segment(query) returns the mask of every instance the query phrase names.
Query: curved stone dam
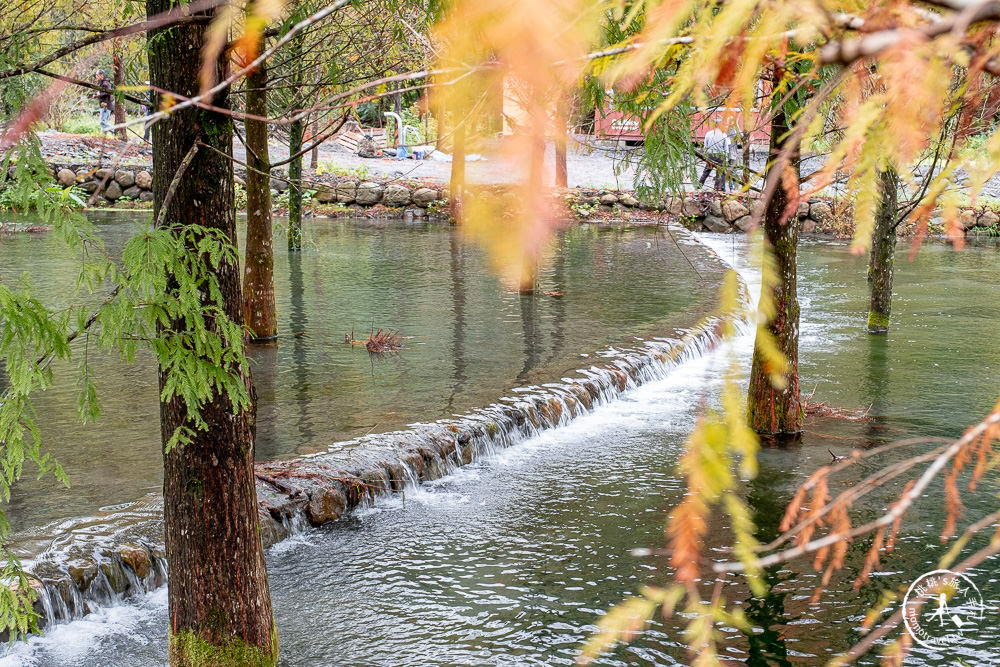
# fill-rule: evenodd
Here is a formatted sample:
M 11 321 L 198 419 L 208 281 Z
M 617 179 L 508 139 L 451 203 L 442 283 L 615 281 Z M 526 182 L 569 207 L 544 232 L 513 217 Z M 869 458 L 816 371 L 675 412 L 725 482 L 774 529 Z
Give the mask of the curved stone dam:
M 329 236 L 316 238 L 316 254 L 296 268 L 296 257 L 281 257 L 278 269 L 300 274 L 277 299 L 292 329 L 275 349 L 258 353 L 254 372 L 261 403 L 258 409 L 258 452 L 280 457 L 256 463 L 256 480 L 264 545 L 272 545 L 298 531 L 336 521 L 351 510 L 390 494 L 400 494 L 548 429 L 562 425 L 708 351 L 718 342 L 720 319 L 712 313 L 725 266 L 714 253 L 681 228 L 573 228 L 561 234 L 534 295 L 509 294 L 495 283 L 478 252 L 458 244 L 454 231 L 443 225 L 407 226 L 341 222 Z M 33 574 L 43 626 L 84 616 L 97 605 L 116 603 L 165 584 L 167 565 L 163 557 L 160 496 L 134 494 L 119 504 L 96 507 L 84 518 L 59 515 L 80 506 L 59 506 L 46 524 L 18 531 L 13 546 Z M 396 357 L 377 359 L 342 342 L 350 324 L 380 326 L 390 311 L 407 343 Z M 158 440 L 142 429 L 156 426 L 153 419 L 86 435 L 116 442 L 145 436 L 152 444 L 138 478 L 126 476 L 118 495 L 158 479 Z M 319 448 L 314 440 L 351 430 L 337 425 L 360 394 L 370 402 L 356 421 L 375 420 L 374 430 L 403 421 L 404 428 L 368 433 Z M 322 367 L 330 354 L 346 357 L 354 374 L 345 391 L 323 398 L 321 382 L 336 383 L 338 378 L 318 378 L 308 366 L 314 360 Z M 10 510 L 17 524 L 38 515 L 30 496 L 61 492 L 28 485 L 28 496 Z M 66 463 L 73 451 L 56 451 L 74 482 L 88 467 Z M 103 479 L 77 497 L 85 505 L 108 484 L 121 481 Z M 376 295 L 402 291 L 406 302 L 380 304 Z M 406 423 L 436 409 L 445 416 L 429 422 Z M 112 247 L 122 230 L 110 222 L 105 229 Z M 360 293 L 361 308 L 349 297 L 337 306 L 343 290 Z M 350 267 L 336 266 L 336 281 L 323 272 L 349 256 Z M 155 393 L 148 407 L 129 399 L 128 410 L 155 409 Z M 387 418 L 386 397 L 403 397 Z M 307 335 L 320 350 L 301 350 Z M 432 401 L 414 401 L 407 393 L 428 396 Z M 414 317 L 405 310 L 423 308 L 427 314 Z M 425 376 L 442 369 L 445 381 Z M 450 339 L 442 349 L 434 350 L 438 338 Z

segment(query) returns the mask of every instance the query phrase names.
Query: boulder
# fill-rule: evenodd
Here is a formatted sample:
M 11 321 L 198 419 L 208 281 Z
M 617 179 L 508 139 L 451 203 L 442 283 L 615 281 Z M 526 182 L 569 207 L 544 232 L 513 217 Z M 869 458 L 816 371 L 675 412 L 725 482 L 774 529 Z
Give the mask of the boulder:
M 679 197 L 670 197 L 665 208 L 666 208 L 669 213 L 676 216 L 682 215 L 684 202 L 683 198 Z
M 336 193 L 332 188 L 326 187 L 321 187 L 316 190 L 315 199 L 321 203 L 329 203 L 335 201 L 337 197 Z
M 115 181 L 123 188 L 127 188 L 133 186 L 135 183 L 135 174 L 130 170 L 124 169 L 120 169 L 115 172 Z
M 417 208 L 413 210 L 413 214 L 415 218 L 427 218 L 427 211 L 423 208 Z
M 99 168 L 94 173 L 94 178 L 100 181 L 102 181 L 106 179 L 110 179 L 113 174 L 111 169 L 107 168 Z
M 127 197 L 133 199 L 138 199 L 142 191 L 138 186 L 134 185 L 123 190 L 122 195 L 123 197 Z
M 740 202 L 735 200 L 725 202 L 722 206 L 723 217 L 729 222 L 733 222 L 749 214 L 750 212 L 746 206 Z
M 104 197 L 110 201 L 114 201 L 120 198 L 123 194 L 121 186 L 115 181 L 111 181 L 106 187 L 102 193 Z
M 87 169 L 81 169 L 76 172 L 76 180 L 79 182 L 83 182 L 92 178 L 93 176 L 91 170 Z
M 65 187 L 70 187 L 76 183 L 76 175 L 72 170 L 65 168 L 58 170 L 56 177 L 60 186 Z
M 982 227 L 993 227 L 1000 223 L 1000 215 L 991 210 L 988 210 L 978 217 L 977 226 Z
M 440 193 L 440 199 L 446 202 L 450 200 L 450 188 L 443 188 Z
M 633 195 L 628 193 L 624 193 L 619 199 L 619 202 L 624 206 L 632 208 L 639 207 L 640 203 Z
M 99 186 L 99 182 L 91 180 L 93 181 L 89 181 L 83 182 L 80 186 L 83 190 L 89 193 L 93 193 L 97 190 Z
M 382 188 L 379 183 L 369 181 L 360 183 L 357 188 L 355 200 L 358 204 L 369 206 L 378 203 L 382 196 Z
M 734 224 L 737 228 L 744 232 L 750 231 L 753 227 L 753 216 L 748 214 L 736 220 Z
M 99 567 L 104 574 L 111 589 L 116 593 L 124 593 L 129 586 L 129 582 L 120 563 L 114 560 L 102 562 Z
M 711 199 L 708 204 L 708 214 L 717 217 L 724 217 L 722 206 L 719 200 L 715 199 Z
M 137 173 L 135 177 L 135 184 L 139 187 L 145 190 L 151 190 L 153 185 L 152 175 L 147 170 L 142 170 Z M 235 179 L 237 183 L 245 186 L 245 182 L 236 175 Z
M 817 222 L 814 218 L 810 217 L 806 218 L 802 218 L 800 221 L 800 231 L 805 234 L 809 234 L 814 232 L 816 228 Z
M 708 231 L 718 233 L 725 233 L 730 231 L 730 228 L 728 224 L 723 218 L 712 215 L 704 216 L 702 223 Z
M 432 202 L 438 200 L 438 192 L 436 189 L 428 188 L 419 188 L 412 193 L 411 197 L 414 204 L 420 207 L 425 207 Z
M 810 205 L 809 217 L 820 223 L 826 223 L 832 220 L 833 216 L 833 210 L 830 204 L 821 201 Z
M 411 195 L 409 190 L 403 186 L 393 184 L 386 187 L 383 194 L 382 203 L 389 207 L 402 207 L 409 204 Z
M 701 204 L 698 200 L 690 196 L 683 201 L 682 210 L 683 214 L 689 216 L 694 217 L 703 215 L 703 212 Z
M 959 212 L 958 221 L 965 230 L 975 227 L 977 223 L 977 218 L 974 211 L 966 209 Z
M 607 206 L 612 206 L 618 202 L 618 198 L 615 194 L 607 193 L 608 194 L 601 195 L 599 200 L 600 204 Z
M 67 570 L 78 590 L 85 591 L 97 575 L 98 568 L 97 563 L 89 559 L 85 559 L 81 558 L 72 560 L 67 563 Z
M 803 219 L 809 217 L 810 206 L 808 201 L 800 201 L 797 208 L 796 215 L 798 218 Z
M 339 489 L 316 485 L 309 495 L 309 502 L 306 508 L 308 520 L 313 525 L 320 525 L 340 518 L 346 509 L 347 503 L 347 498 Z
M 150 191 L 142 191 L 139 196 L 139 200 L 145 202 L 149 202 L 153 201 L 154 197 L 153 193 Z
M 270 185 L 271 189 L 276 191 L 280 193 L 288 189 L 289 186 L 288 181 L 282 178 L 272 177 L 270 181 Z
M 336 198 L 339 203 L 346 204 L 353 203 L 355 200 L 357 185 L 356 181 L 343 181 L 336 184 Z

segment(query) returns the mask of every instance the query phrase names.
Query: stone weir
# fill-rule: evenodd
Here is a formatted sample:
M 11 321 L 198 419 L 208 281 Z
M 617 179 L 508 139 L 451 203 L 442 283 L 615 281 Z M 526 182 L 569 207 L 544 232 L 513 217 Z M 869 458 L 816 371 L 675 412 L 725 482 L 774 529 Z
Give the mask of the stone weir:
M 601 362 L 559 382 L 515 390 L 511 396 L 462 416 L 388 433 L 371 435 L 331 446 L 329 452 L 256 464 L 256 485 L 262 538 L 267 547 L 295 533 L 332 522 L 356 508 L 418 484 L 445 476 L 455 469 L 534 436 L 544 429 L 559 427 L 642 384 L 666 377 L 677 365 L 707 353 L 719 343 L 722 319 L 711 315 L 691 329 L 673 331 L 669 337 L 646 341 L 634 349 L 608 351 Z M 95 517 L 67 521 L 19 538 L 16 548 L 38 594 L 36 608 L 44 625 L 80 618 L 98 605 L 114 604 L 165 585 L 167 568 L 162 537 L 162 501 L 152 494 L 139 501 L 105 509 Z

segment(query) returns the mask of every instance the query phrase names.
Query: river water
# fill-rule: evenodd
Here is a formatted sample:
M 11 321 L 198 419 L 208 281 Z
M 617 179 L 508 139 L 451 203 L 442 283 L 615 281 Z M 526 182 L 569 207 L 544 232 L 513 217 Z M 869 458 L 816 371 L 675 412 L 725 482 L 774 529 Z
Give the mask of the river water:
M 644 386 L 565 427 L 549 431 L 401 497 L 384 500 L 333 525 L 287 540 L 268 551 L 269 571 L 284 664 L 570 664 L 600 614 L 644 584 L 666 581 L 660 558 L 634 557 L 632 548 L 662 546 L 664 518 L 683 492 L 675 465 L 696 417 L 718 392 L 724 361 L 722 351 L 685 363 L 665 379 Z M 760 473 L 745 490 L 764 539 L 770 535 L 797 483 L 831 456 L 912 435 L 956 436 L 991 410 L 998 393 L 1000 256 L 994 248 L 970 248 L 960 253 L 930 244 L 909 264 L 900 250 L 892 328 L 886 339 L 864 335 L 865 263 L 839 243 L 804 241 L 800 253 L 802 387 L 817 401 L 844 408 L 865 410 L 871 418 L 861 422 L 811 417 L 800 445 L 762 450 Z M 818 577 L 806 563 L 769 573 L 770 595 L 755 599 L 739 584 L 728 585 L 725 596 L 743 607 L 755 626 L 750 636 L 724 629 L 726 656 L 750 664 L 818 664 L 857 641 L 862 615 L 885 589 L 895 589 L 933 568 L 944 549 L 937 541 L 943 516 L 938 485 L 918 503 L 903 526 L 901 544 L 858 594 L 850 587 L 867 543 L 852 546 L 845 575 L 835 579 L 821 604 L 808 602 Z M 13 649 L 5 663 L 46 665 L 145 665 L 165 662 L 166 594 L 162 589 L 132 604 L 107 608 Z M 1000 664 L 1000 638 L 995 609 L 1000 598 L 995 559 L 971 573 L 988 604 L 988 627 L 947 653 L 916 649 L 911 664 Z M 657 619 L 637 641 L 602 658 L 601 664 L 687 664 L 679 618 Z M 747 245 L 737 237 L 706 237 L 724 258 L 743 266 Z M 965 520 L 971 522 L 995 508 L 992 488 L 966 500 Z M 887 491 L 857 508 L 861 517 L 873 516 L 892 495 Z M 752 341 L 748 335 L 734 342 L 735 351 L 748 367 Z M 725 521 L 713 522 L 711 545 L 724 544 Z M 913 456 L 913 450 L 888 455 L 886 462 Z

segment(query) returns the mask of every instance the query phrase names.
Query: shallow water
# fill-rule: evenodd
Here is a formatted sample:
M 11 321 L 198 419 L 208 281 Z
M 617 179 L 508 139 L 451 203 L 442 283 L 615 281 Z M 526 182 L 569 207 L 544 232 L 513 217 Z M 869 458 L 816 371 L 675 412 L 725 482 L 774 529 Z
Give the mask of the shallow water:
M 722 360 L 718 353 L 683 364 L 665 380 L 646 385 L 568 426 L 548 432 L 402 497 L 391 498 L 333 525 L 283 542 L 269 551 L 269 570 L 284 664 L 570 664 L 594 621 L 610 606 L 646 583 L 664 581 L 659 558 L 633 558 L 631 548 L 661 546 L 664 518 L 682 491 L 674 468 L 696 414 L 718 389 Z M 797 483 L 835 454 L 911 435 L 957 435 L 987 412 L 996 401 L 1000 343 L 997 327 L 1000 254 L 975 247 L 959 254 L 938 246 L 926 246 L 912 265 L 899 257 L 892 329 L 886 340 L 863 334 L 865 304 L 864 262 L 839 244 L 804 242 L 800 255 L 803 314 L 801 356 L 802 384 L 815 398 L 839 407 L 867 409 L 874 420 L 862 423 L 812 418 L 801 445 L 763 450 L 759 477 L 747 485 L 747 498 L 767 538 Z M 742 603 L 756 628 L 751 638 L 734 631 L 725 635 L 731 659 L 752 664 L 818 664 L 857 640 L 861 616 L 883 589 L 904 585 L 933 567 L 944 549 L 936 541 L 942 518 L 939 487 L 917 505 L 903 528 L 901 544 L 857 595 L 849 585 L 866 544 L 852 546 L 846 575 L 834 581 L 824 603 L 808 604 L 817 577 L 806 564 L 771 573 L 772 595 L 753 599 L 739 584 L 727 587 L 727 598 Z M 136 605 L 101 611 L 101 617 L 67 625 L 8 656 L 11 663 L 144 665 L 164 662 L 165 593 L 158 591 Z M 680 635 L 681 619 L 658 620 L 638 641 L 602 659 L 602 664 L 688 664 Z M 907 664 L 1000 664 L 1000 624 L 988 614 L 990 628 L 948 654 L 917 650 Z M 996 560 L 988 561 L 971 575 L 992 608 L 1000 601 Z M 988 492 L 967 499 L 966 522 L 994 508 Z M 746 247 L 734 237 L 711 237 L 713 245 L 742 257 Z M 736 342 L 736 352 L 746 363 L 753 341 L 747 336 Z M 887 495 L 859 507 L 860 515 L 874 515 Z M 724 543 L 724 523 L 713 524 L 712 544 Z M 894 461 L 913 453 L 896 452 Z
M 304 251 L 288 254 L 280 230 L 276 232 L 275 288 L 280 331 L 278 346 L 253 349 L 251 359 L 258 400 L 257 459 L 262 460 L 326 450 L 331 444 L 371 432 L 390 431 L 416 421 L 431 421 L 489 404 L 514 387 L 555 380 L 570 371 L 590 365 L 596 353 L 675 326 L 691 326 L 712 303 L 722 266 L 697 246 L 679 246 L 661 229 L 576 226 L 557 236 L 533 297 L 503 289 L 488 269 L 482 252 L 463 243 L 454 228 L 444 225 L 322 219 L 310 223 Z M 97 424 L 81 427 L 76 414 L 76 386 L 71 381 L 56 385 L 37 398 L 46 445 L 68 472 L 72 488 L 65 489 L 50 477 L 37 482 L 29 471 L 5 511 L 19 530 L 90 513 L 107 504 L 127 502 L 159 489 L 162 481 L 156 371 L 148 355 L 129 367 L 107 356 L 94 365 L 103 413 Z M 63 304 L 78 261 L 47 234 L 21 234 L 0 238 L 0 278 L 6 283 L 27 270 L 45 302 Z M 373 327 L 398 330 L 406 338 L 404 351 L 379 359 L 343 341 L 350 331 L 363 340 Z M 122 214 L 99 216 L 99 230 L 113 256 L 136 229 Z

